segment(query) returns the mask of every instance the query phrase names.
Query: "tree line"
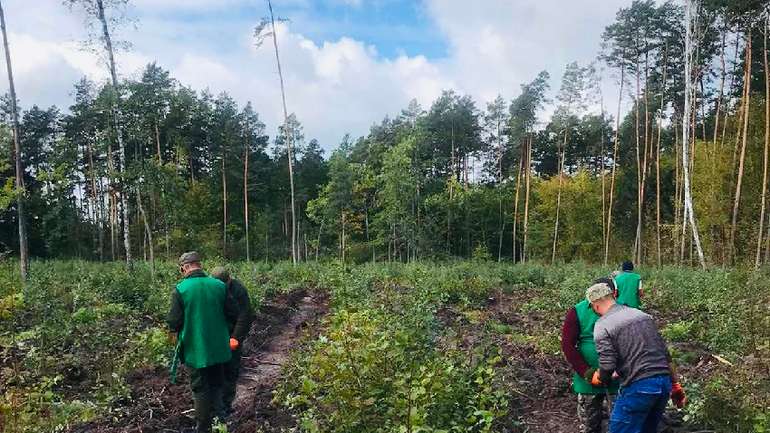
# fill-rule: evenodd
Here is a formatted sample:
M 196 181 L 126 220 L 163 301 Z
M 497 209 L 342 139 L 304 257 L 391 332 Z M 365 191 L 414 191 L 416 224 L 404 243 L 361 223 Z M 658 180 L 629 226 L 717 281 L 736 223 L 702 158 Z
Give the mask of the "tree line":
M 440 259 L 467 257 L 514 261 L 609 261 L 627 257 L 648 264 L 696 264 L 701 250 L 707 264 L 762 264 L 770 260 L 770 225 L 766 208 L 770 138 L 770 84 L 767 58 L 768 4 L 760 0 L 687 1 L 686 8 L 677 3 L 638 0 L 617 12 L 614 22 L 605 28 L 597 60 L 589 64 L 568 63 L 558 88 L 550 89 L 551 76 L 545 70 L 521 86 L 520 93 L 480 104 L 469 96 L 447 89 L 426 108 L 413 101 L 397 115 L 387 117 L 360 138 L 345 137 L 327 159 L 318 140 L 306 139 L 300 120 L 288 112 L 276 136 L 269 138 L 253 104 L 240 105 L 227 93 L 216 95 L 183 86 L 156 64 L 147 65 L 139 79 L 118 79 L 110 54 L 110 81 L 100 84 L 84 79 L 74 85 L 74 103 L 66 110 L 33 106 L 19 113 L 18 128 L 13 121 L 15 97 L 5 97 L 1 175 L 0 247 L 18 254 L 21 225 L 26 228 L 32 257 L 76 257 L 94 260 L 170 257 L 192 248 L 231 259 L 262 260 L 317 260 L 327 257 L 358 261 Z M 87 8 L 100 24 L 102 48 L 110 46 L 104 5 L 118 8 L 123 1 L 87 0 L 69 3 Z M 615 81 L 619 94 L 603 95 L 602 82 Z M 24 176 L 15 176 L 16 160 Z M 20 151 L 12 151 L 15 136 Z

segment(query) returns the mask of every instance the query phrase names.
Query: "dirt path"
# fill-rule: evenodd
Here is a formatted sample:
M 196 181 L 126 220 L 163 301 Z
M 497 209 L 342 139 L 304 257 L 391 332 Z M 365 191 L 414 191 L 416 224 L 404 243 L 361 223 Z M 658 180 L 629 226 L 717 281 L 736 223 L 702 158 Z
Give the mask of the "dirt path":
M 256 431 L 275 432 L 295 424 L 291 415 L 281 408 L 272 404 L 272 393 L 279 379 L 282 365 L 288 361 L 291 349 L 305 333 L 315 334 L 315 325 L 328 310 L 328 299 L 325 294 L 299 290 L 267 300 L 260 308 L 244 345 L 241 377 L 239 381 L 233 414 L 228 421 L 228 428 L 231 433 L 252 433 Z M 130 388 L 131 398 L 119 401 L 108 416 L 71 429 L 72 433 L 185 433 L 194 427 L 192 398 L 189 388 L 189 378 L 185 368 L 180 368 L 176 385 L 170 385 L 168 371 L 164 366 L 133 372 L 127 376 L 126 381 Z
M 315 334 L 313 326 L 328 309 L 327 298 L 323 295 L 298 292 L 292 303 L 293 307 L 287 309 L 285 303 L 274 303 L 266 304 L 258 315 L 246 343 L 246 349 L 242 362 L 242 370 L 237 390 L 237 396 L 234 405 L 235 412 L 228 424 L 229 430 L 235 433 L 280 431 L 280 429 L 294 426 L 294 420 L 285 410 L 272 404 L 272 393 L 280 376 L 282 366 L 289 360 L 290 351 L 305 333 Z

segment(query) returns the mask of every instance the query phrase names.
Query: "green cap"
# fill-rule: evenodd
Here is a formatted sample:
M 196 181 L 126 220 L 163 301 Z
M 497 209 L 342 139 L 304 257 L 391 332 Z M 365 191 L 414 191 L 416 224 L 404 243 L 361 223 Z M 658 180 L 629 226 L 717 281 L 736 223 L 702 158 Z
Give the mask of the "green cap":
M 199 253 L 194 251 L 190 251 L 185 253 L 180 256 L 179 261 L 179 265 L 181 266 L 185 264 L 194 263 L 201 263 L 201 257 Z
M 587 289 L 585 296 L 588 302 L 592 303 L 600 299 L 604 298 L 613 294 L 613 290 L 608 284 L 604 283 L 596 283 Z
M 229 272 L 225 267 L 221 266 L 216 266 L 211 272 L 211 276 L 218 279 L 223 282 L 227 282 L 230 280 L 230 276 Z

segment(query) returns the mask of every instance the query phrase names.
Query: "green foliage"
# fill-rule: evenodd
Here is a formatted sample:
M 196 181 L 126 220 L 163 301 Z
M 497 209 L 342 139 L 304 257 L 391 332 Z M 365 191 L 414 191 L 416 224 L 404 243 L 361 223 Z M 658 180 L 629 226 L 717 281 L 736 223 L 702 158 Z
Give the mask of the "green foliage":
M 374 294 L 376 299 L 373 305 L 355 310 L 341 309 L 329 319 L 324 333 L 301 350 L 287 372 L 289 379 L 282 387 L 276 399 L 301 413 L 301 428 L 308 432 L 330 431 L 393 432 L 490 432 L 493 421 L 505 413 L 507 405 L 503 392 L 494 386 L 495 372 L 494 366 L 500 359 L 493 357 L 472 361 L 460 351 L 438 351 L 433 338 L 435 325 L 432 313 L 437 301 L 432 293 L 418 288 L 393 287 L 383 281 L 382 294 Z

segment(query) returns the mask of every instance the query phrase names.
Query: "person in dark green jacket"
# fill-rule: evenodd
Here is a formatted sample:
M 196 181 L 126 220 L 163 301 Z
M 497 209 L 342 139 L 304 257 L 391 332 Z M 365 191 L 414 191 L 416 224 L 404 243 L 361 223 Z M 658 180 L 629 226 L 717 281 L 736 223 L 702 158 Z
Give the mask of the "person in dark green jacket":
M 238 313 L 235 321 L 229 322 L 229 327 L 232 355 L 231 360 L 225 364 L 223 398 L 225 413 L 232 413 L 232 405 L 235 399 L 237 383 L 240 372 L 241 357 L 243 350 L 243 344 L 249 332 L 253 318 L 253 311 L 247 290 L 240 281 L 231 277 L 227 269 L 223 267 L 217 267 L 212 270 L 212 276 L 225 283 L 227 288 L 227 296 L 235 305 Z
M 634 308 L 640 308 L 641 302 L 643 295 L 642 283 L 640 275 L 634 272 L 634 264 L 630 261 L 625 261 L 621 266 L 622 272 L 614 278 L 616 289 L 616 303 Z
M 563 354 L 573 371 L 572 384 L 573 392 L 577 395 L 578 407 L 579 433 L 601 433 L 603 429 L 603 421 L 605 413 L 610 413 L 612 403 L 618 391 L 618 384 L 612 384 L 608 387 L 593 384 L 599 365 L 598 354 L 593 340 L 594 327 L 599 317 L 592 309 L 588 301 L 584 299 L 568 311 L 563 324 L 561 341 Z M 614 285 L 611 278 L 600 278 L 593 284 L 602 284 L 608 286 L 610 291 L 614 290 Z
M 232 358 L 229 341 L 230 335 L 227 323 L 236 319 L 237 311 L 232 301 L 228 299 L 225 284 L 218 280 L 207 275 L 202 268 L 200 255 L 196 252 L 189 252 L 182 255 L 179 260 L 179 269 L 183 277 L 172 292 L 168 323 L 171 330 L 177 333 L 179 358 L 190 370 L 190 386 L 193 394 L 197 433 L 210 433 L 214 417 L 224 418 L 223 395 L 224 371 L 225 365 Z

